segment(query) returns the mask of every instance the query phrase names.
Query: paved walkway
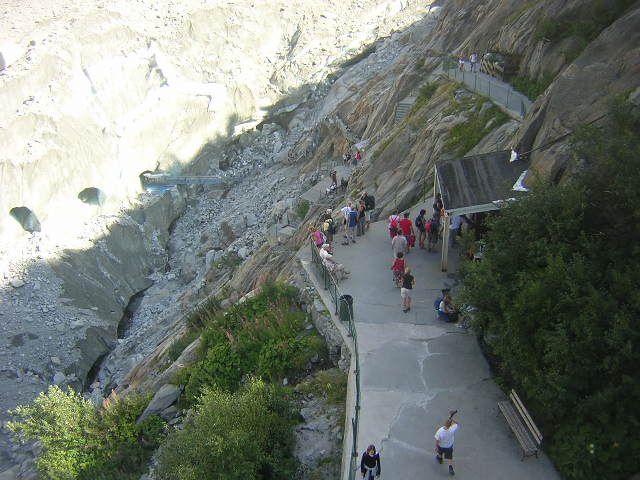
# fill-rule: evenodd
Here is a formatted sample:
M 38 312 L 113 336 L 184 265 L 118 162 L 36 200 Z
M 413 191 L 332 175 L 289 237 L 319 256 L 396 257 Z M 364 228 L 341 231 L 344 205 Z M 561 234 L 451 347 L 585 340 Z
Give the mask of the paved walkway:
M 326 189 L 332 183 L 329 175 L 325 173 L 323 177 L 312 187 L 307 191 L 301 195 L 301 198 L 305 199 L 312 203 L 317 203 L 326 197 Z M 341 178 L 349 179 L 351 173 L 353 169 L 353 166 L 337 165 L 335 167 L 338 184 L 338 193 L 335 194 L 339 196 Z
M 497 401 L 506 398 L 494 382 L 473 334 L 466 333 L 452 325 L 442 323 L 434 318 L 433 301 L 443 287 L 454 283 L 450 276 L 439 271 L 440 254 L 415 250 L 407 256 L 415 275 L 414 306 L 408 315 L 401 311 L 399 290 L 393 286 L 390 268 L 392 254 L 385 221 L 373 225 L 365 237 L 358 237 L 356 245 L 336 247 L 336 256 L 352 273 L 351 278 L 341 283 L 342 292 L 354 295 L 354 311 L 359 343 L 362 378 L 362 402 L 358 447 L 361 452 L 371 442 L 381 449 L 383 478 L 390 480 L 410 479 L 423 480 L 449 477 L 446 466 L 438 465 L 433 457 L 434 442 L 433 435 L 451 409 L 459 409 L 460 429 L 456 436 L 455 465 L 457 477 L 476 479 L 511 480 L 560 479 L 546 456 L 521 460 L 521 452 L 502 415 L 498 416 Z M 452 271 L 457 264 L 452 257 Z
M 524 118 L 531 108 L 532 104 L 531 100 L 523 94 L 514 89 L 511 85 L 484 73 L 478 72 L 469 72 L 469 65 L 465 65 L 465 70 L 461 71 L 456 67 L 442 72 L 449 78 L 464 83 L 470 90 L 486 96 L 496 103 L 500 105 L 517 117 Z

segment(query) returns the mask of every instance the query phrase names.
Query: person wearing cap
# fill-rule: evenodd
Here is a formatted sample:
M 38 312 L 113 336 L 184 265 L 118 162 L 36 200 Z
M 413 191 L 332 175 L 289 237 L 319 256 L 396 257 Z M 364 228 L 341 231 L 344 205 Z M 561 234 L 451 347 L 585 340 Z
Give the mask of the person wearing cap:
M 381 473 L 381 468 L 380 457 L 376 450 L 375 445 L 369 445 L 365 451 L 362 456 L 360 468 L 361 470 L 362 478 L 366 480 L 374 480 L 375 477 L 379 477 Z

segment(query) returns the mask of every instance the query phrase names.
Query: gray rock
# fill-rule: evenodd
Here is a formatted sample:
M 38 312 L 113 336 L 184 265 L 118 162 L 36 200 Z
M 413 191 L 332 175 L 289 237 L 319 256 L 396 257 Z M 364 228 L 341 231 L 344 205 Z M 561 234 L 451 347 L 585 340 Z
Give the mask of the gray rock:
M 64 373 L 60 372 L 56 372 L 53 377 L 53 384 L 58 386 L 64 383 L 66 379 L 66 377 Z
M 174 403 L 180 397 L 181 390 L 178 386 L 171 384 L 165 384 L 158 390 L 147 407 L 138 419 L 137 422 L 139 424 L 153 414 L 158 414 L 166 409 Z
M 10 282 L 11 286 L 16 289 L 23 287 L 25 284 L 25 282 L 20 279 L 12 279 Z
M 250 255 L 250 253 L 249 249 L 245 247 L 241 247 L 238 251 L 237 253 L 240 258 L 245 259 Z

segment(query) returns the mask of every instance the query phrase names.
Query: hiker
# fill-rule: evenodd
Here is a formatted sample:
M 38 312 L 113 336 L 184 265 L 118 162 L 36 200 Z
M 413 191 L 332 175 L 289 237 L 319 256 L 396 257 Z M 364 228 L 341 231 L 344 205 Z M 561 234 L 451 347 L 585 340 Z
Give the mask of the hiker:
M 346 179 L 343 177 L 341 177 L 340 188 L 342 193 L 346 193 L 346 192 L 348 185 L 348 179 Z
M 361 162 L 362 158 L 362 156 L 360 150 L 357 150 L 356 153 L 355 157 L 355 161 L 354 165 L 356 166 Z
M 398 234 L 400 217 L 399 216 L 396 211 L 389 216 L 388 231 L 389 229 L 390 238 L 392 239 Z
M 453 412 L 445 421 L 443 426 L 439 428 L 435 434 L 435 441 L 436 459 L 439 463 L 443 464 L 443 457 L 448 460 L 450 476 L 455 474 L 453 467 L 453 457 L 454 435 L 458 428 L 458 423 L 452 418 Z
M 323 244 L 319 252 L 321 258 L 324 265 L 330 272 L 335 274 L 338 280 L 343 279 L 350 274 L 343 265 L 335 261 L 331 252 L 331 248 L 329 244 Z
M 407 241 L 405 236 L 398 234 L 393 237 L 391 241 L 392 251 L 393 249 L 394 258 L 397 257 L 398 253 L 402 253 L 404 256 L 408 251 L 408 246 Z
M 332 170 L 330 174 L 330 177 L 333 185 L 334 183 L 337 187 L 337 172 L 336 170 Z
M 381 473 L 381 466 L 379 454 L 377 453 L 374 445 L 368 445 L 366 452 L 363 453 L 360 467 L 363 479 L 368 480 L 374 480 L 374 477 L 379 477 Z
M 440 302 L 438 310 L 439 318 L 444 321 L 450 323 L 457 322 L 458 318 L 458 310 L 453 303 L 452 297 L 449 292 L 446 292 Z
M 365 234 L 366 214 L 366 207 L 364 201 L 360 200 L 359 204 L 358 213 L 357 236 L 362 236 Z
M 349 207 L 350 209 L 346 216 L 347 235 L 343 245 L 349 245 L 349 241 L 356 243 L 355 237 L 356 235 L 356 230 L 358 223 L 358 213 L 353 207 L 351 202 L 349 202 Z
M 349 201 L 345 207 L 341 208 L 341 210 L 340 211 L 343 217 L 342 222 L 343 225 L 345 230 L 344 238 L 347 238 L 347 226 L 348 214 L 350 211 L 353 205 L 351 201 Z
M 409 217 L 411 213 L 405 212 L 402 219 L 399 222 L 400 229 L 402 233 L 407 239 L 408 250 L 406 251 L 410 252 L 411 248 L 415 245 L 415 232 L 413 227 L 413 223 Z
M 462 224 L 464 220 L 461 215 L 456 215 L 453 219 L 449 228 L 450 230 L 450 244 L 452 248 L 456 246 L 456 237 L 460 235 L 461 229 Z
M 471 66 L 470 71 L 473 72 L 477 72 L 478 54 L 475 52 L 473 52 L 470 57 L 470 62 Z
M 425 242 L 427 234 L 426 229 L 426 222 L 425 217 L 426 211 L 425 209 L 421 209 L 418 215 L 415 220 L 415 225 L 418 231 L 419 239 L 418 238 L 419 248 L 424 249 L 425 247 Z
M 464 54 L 460 54 L 458 60 L 459 71 L 464 71 L 465 63 L 465 59 Z
M 349 164 L 351 161 L 351 155 L 349 151 L 347 151 L 343 156 L 344 165 L 349 165 Z
M 327 243 L 331 245 L 333 242 L 333 237 L 337 230 L 337 227 L 331 215 L 332 211 L 331 209 L 327 209 L 326 214 L 323 215 L 324 219 L 322 223 L 322 233 L 325 235 Z
M 440 226 L 439 217 L 435 215 L 428 221 L 426 226 L 426 230 L 428 237 L 428 251 L 430 252 L 435 251 L 435 247 L 437 244 L 439 236 L 439 230 Z
M 433 216 L 437 215 L 438 219 L 442 216 L 443 202 L 440 193 L 437 193 L 434 198 L 433 208 L 434 212 L 433 211 Z
M 391 267 L 393 274 L 393 280 L 396 287 L 399 288 L 401 287 L 402 279 L 406 265 L 403 252 L 399 252 L 396 256 L 393 263 Z
M 374 196 L 370 195 L 365 191 L 361 198 L 365 204 L 365 213 L 366 229 L 368 230 L 370 225 L 371 219 L 371 211 L 375 209 L 375 200 Z
M 402 300 L 403 312 L 406 313 L 410 311 L 411 307 L 411 291 L 415 285 L 415 278 L 411 275 L 411 271 L 410 267 L 405 267 L 404 275 L 403 275 L 402 279 L 401 296 Z
M 325 194 L 328 196 L 334 195 L 336 193 L 337 189 L 337 184 L 335 183 L 331 183 L 325 190 Z
M 319 248 L 324 244 L 326 243 L 326 238 L 323 233 L 312 225 L 308 225 L 308 229 L 311 237 L 318 248 Z

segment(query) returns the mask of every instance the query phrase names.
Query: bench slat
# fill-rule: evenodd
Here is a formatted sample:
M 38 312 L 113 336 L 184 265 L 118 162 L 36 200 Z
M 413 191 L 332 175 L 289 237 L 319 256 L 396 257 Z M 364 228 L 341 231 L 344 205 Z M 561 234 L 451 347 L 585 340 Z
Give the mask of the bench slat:
M 506 420 L 521 446 L 524 454 L 528 456 L 536 453 L 538 449 L 525 427 L 516 411 L 510 402 L 506 401 L 507 402 L 498 402 L 498 405 Z
M 538 444 L 541 444 L 543 438 L 541 433 L 533 421 L 533 420 L 515 391 L 511 389 L 511 393 L 510 397 L 523 419 L 530 431 L 535 440 Z

